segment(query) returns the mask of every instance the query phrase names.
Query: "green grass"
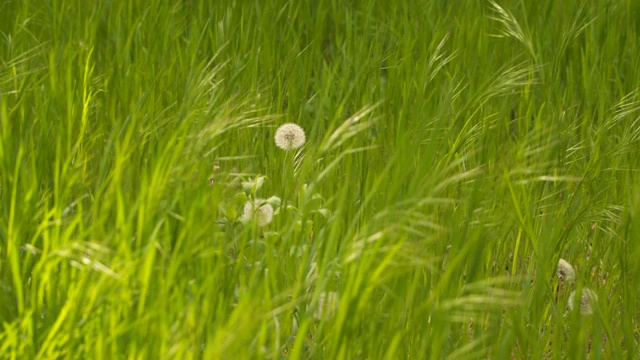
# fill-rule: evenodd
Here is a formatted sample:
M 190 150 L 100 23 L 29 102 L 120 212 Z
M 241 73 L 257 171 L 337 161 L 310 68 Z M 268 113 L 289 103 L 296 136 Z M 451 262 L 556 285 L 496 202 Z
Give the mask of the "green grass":
M 555 358 L 640 359 L 640 3 L 634 0 L 358 1 L 156 1 L 6 0 L 0 8 L 0 359 L 245 359 L 534 359 Z M 278 125 L 291 122 L 304 127 L 308 141 L 300 151 L 282 151 L 272 140 Z M 241 215 L 246 200 L 268 197 L 276 210 L 272 223 L 262 227 Z M 599 296 L 591 316 L 568 309 L 570 291 L 590 287 Z M 555 274 L 560 257 L 575 266 L 576 283 L 561 282 Z M 321 302 L 330 303 L 318 317 Z

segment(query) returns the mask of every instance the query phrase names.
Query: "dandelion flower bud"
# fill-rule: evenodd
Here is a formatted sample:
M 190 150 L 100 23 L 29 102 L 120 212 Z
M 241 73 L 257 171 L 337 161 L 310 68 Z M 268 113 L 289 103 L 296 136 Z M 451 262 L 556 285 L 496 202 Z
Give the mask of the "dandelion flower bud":
M 256 199 L 254 202 L 249 201 L 244 204 L 244 217 L 248 219 L 252 219 L 256 220 L 259 226 L 264 226 L 268 224 L 272 221 L 274 210 L 272 206 L 264 200 L 260 199 Z
M 573 268 L 570 263 L 563 259 L 560 259 L 558 263 L 557 270 L 556 275 L 557 273 L 558 278 L 568 283 L 574 282 L 575 278 L 575 272 Z
M 588 315 L 593 313 L 593 306 L 598 299 L 597 294 L 592 290 L 588 288 L 584 288 L 581 290 L 580 307 L 580 313 L 584 315 Z M 572 311 L 574 310 L 575 295 L 576 291 L 572 291 L 569 297 L 568 302 L 569 309 Z
M 306 140 L 305 132 L 299 125 L 292 123 L 287 123 L 280 126 L 277 130 L 275 136 L 275 142 L 278 147 L 284 150 L 288 150 L 300 148 L 304 144 Z
M 318 300 L 318 305 L 314 314 L 314 318 L 318 320 L 325 320 L 330 318 L 334 316 L 337 310 L 338 304 L 338 297 L 336 292 L 322 292 Z

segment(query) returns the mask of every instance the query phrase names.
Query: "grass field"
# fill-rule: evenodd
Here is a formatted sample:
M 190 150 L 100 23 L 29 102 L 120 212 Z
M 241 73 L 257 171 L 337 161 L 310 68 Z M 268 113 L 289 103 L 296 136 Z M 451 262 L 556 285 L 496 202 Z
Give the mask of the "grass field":
M 289 1 L 2 0 L 0 10 L 0 359 L 640 359 L 640 1 L 631 0 Z M 276 129 L 284 123 L 298 124 L 305 132 L 303 147 L 285 150 L 276 145 Z M 301 140 L 293 133 L 278 144 L 285 148 Z

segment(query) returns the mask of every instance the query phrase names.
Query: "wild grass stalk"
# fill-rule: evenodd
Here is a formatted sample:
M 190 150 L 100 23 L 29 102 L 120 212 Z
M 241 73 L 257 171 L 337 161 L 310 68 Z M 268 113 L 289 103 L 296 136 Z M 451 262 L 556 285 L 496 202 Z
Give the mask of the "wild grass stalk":
M 54 358 L 317 358 L 343 359 L 412 358 L 453 359 L 638 358 L 640 195 L 639 6 L 632 0 L 580 1 L 379 1 L 162 2 L 158 1 L 0 1 L 0 358 Z M 305 131 L 304 145 L 285 150 L 275 141 L 278 125 L 297 124 Z

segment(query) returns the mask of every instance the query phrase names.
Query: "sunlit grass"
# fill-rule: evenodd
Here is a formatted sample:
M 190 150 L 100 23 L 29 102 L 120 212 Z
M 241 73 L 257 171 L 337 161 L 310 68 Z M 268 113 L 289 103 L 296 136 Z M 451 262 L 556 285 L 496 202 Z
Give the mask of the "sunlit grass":
M 458 359 L 637 358 L 640 353 L 640 181 L 640 5 L 631 0 L 593 1 L 354 1 L 187 1 L 23 1 L 0 1 L 0 313 L 0 357 L 12 359 L 49 358 L 176 358 Z M 304 129 L 304 137 L 287 136 L 276 129 L 290 122 Z

